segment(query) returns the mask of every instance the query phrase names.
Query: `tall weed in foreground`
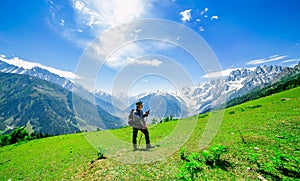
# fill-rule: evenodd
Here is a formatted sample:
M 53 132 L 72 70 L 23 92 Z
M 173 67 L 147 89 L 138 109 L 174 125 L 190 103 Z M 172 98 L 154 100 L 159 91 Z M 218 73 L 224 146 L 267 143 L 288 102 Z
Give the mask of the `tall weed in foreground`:
M 228 148 L 222 145 L 214 145 L 207 149 L 208 150 L 203 150 L 200 152 L 201 154 L 193 152 L 189 153 L 187 153 L 185 148 L 180 149 L 180 157 L 182 162 L 183 162 L 181 167 L 179 168 L 179 172 L 178 176 L 180 180 L 194 180 L 198 175 L 200 173 L 205 169 L 218 168 L 222 168 L 227 167 L 229 162 L 226 161 L 221 159 L 222 154 L 227 153 Z
M 275 154 L 271 156 L 267 156 L 262 154 L 256 153 L 250 153 L 248 156 L 248 161 L 251 163 L 255 166 L 254 170 L 272 179 L 279 180 L 288 178 L 295 179 L 300 179 L 300 160 L 292 156 L 291 156 L 277 152 Z
M 178 175 L 181 180 L 194 180 L 197 174 L 203 170 L 203 161 L 199 154 L 197 153 L 186 153 L 186 149 L 184 148 L 183 147 L 180 151 L 180 156 L 183 163 L 182 167 L 180 167 L 180 171 Z

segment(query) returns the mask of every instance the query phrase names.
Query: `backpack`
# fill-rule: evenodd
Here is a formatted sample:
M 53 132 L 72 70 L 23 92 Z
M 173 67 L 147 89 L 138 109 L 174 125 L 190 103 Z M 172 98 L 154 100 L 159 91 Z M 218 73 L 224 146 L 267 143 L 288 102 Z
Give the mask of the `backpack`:
M 128 119 L 128 125 L 132 127 L 133 126 L 134 116 L 134 109 L 132 109 L 129 114 Z

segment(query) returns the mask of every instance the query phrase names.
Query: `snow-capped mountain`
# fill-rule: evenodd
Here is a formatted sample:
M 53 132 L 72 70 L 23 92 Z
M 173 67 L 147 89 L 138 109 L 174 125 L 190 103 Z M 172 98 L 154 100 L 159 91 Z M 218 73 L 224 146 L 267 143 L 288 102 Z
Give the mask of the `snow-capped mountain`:
M 11 64 L 8 63 L 6 63 L 10 61 L 4 61 L 8 59 L 1 58 L 0 61 L 0 72 L 7 73 L 23 74 L 26 75 L 37 77 L 44 80 L 60 85 L 65 88 L 69 90 L 71 90 L 73 86 L 72 82 L 66 78 L 58 75 L 47 70 L 37 66 L 29 67 L 25 67 L 25 68 Z
M 135 101 L 140 100 L 144 102 L 144 111 L 150 109 L 153 117 L 161 118 L 167 116 L 180 117 L 184 117 L 205 112 L 224 103 L 232 99 L 243 95 L 256 88 L 262 88 L 278 81 L 283 77 L 300 71 L 300 63 L 294 68 L 275 66 L 259 66 L 255 68 L 240 68 L 232 70 L 228 76 L 222 79 L 216 79 L 196 85 L 184 87 L 183 89 L 177 92 L 173 93 L 161 91 L 156 91 L 148 93 L 143 93 L 134 97 L 128 97 L 125 95 L 121 95 L 117 98 L 105 92 L 97 90 L 92 93 L 79 86 L 75 85 L 68 78 L 55 74 L 61 70 L 57 70 L 47 67 L 40 65 L 35 66 L 37 63 L 24 62 L 20 61 L 20 59 L 16 59 L 14 63 L 7 63 L 9 60 L 2 56 L 0 56 L 0 72 L 11 73 L 24 74 L 37 77 L 60 85 L 65 88 L 74 92 L 81 96 L 85 99 L 98 105 L 108 112 L 112 114 L 116 115 L 125 119 L 130 109 L 135 108 Z M 132 106 L 127 106 L 129 101 Z M 50 70 L 55 70 L 54 72 L 48 71 Z M 60 72 L 65 75 L 66 72 Z M 22 64 L 21 67 L 17 65 Z
M 123 102 L 122 102 L 118 99 L 112 96 L 112 95 L 100 90 L 96 90 L 94 93 L 95 100 L 96 104 L 100 106 L 106 111 L 112 114 L 117 115 L 120 117 L 125 117 L 128 115 L 122 111 L 122 109 L 123 111 L 126 107 Z
M 79 85 L 75 84 L 68 78 L 73 77 L 72 73 L 59 70 L 36 63 L 25 61 L 16 57 L 12 59 L 7 59 L 3 56 L 0 56 L 0 72 L 7 73 L 23 74 L 35 77 L 57 84 L 70 91 L 72 91 L 79 95 L 83 98 L 98 105 L 106 111 L 112 114 L 118 115 L 121 112 L 118 107 L 112 105 L 112 101 L 113 103 L 119 102 L 115 105 L 121 105 L 118 100 L 114 98 L 109 94 L 99 91 L 93 92 L 95 93 L 90 92 Z M 62 77 L 65 75 L 67 77 Z
M 262 88 L 278 81 L 284 76 L 291 74 L 294 70 L 293 68 L 277 66 L 259 66 L 255 68 L 246 69 L 248 68 L 242 68 L 234 70 L 225 79 L 215 80 L 197 85 L 198 86 L 191 86 L 183 88 L 182 93 L 182 98 L 193 113 L 199 113 L 207 111 L 214 107 L 222 104 L 232 99 L 243 95 L 256 88 Z
M 215 79 L 198 85 L 185 87 L 176 93 L 170 93 L 159 91 L 148 93 L 143 93 L 133 99 L 136 100 L 140 100 L 144 102 L 144 110 L 152 109 L 154 113 L 154 116 L 162 116 L 162 111 L 165 117 L 171 115 L 176 117 L 180 115 L 184 117 L 185 116 L 202 113 L 222 105 L 232 99 L 246 94 L 252 90 L 258 88 L 262 88 L 278 81 L 283 77 L 299 71 L 300 64 L 293 68 L 278 66 L 259 66 L 255 68 L 239 68 L 231 71 L 229 75 L 222 79 Z M 130 106 L 134 108 L 134 105 Z
M 180 117 L 184 117 L 188 116 L 188 110 L 184 101 L 178 96 L 174 94 L 171 94 L 167 92 L 158 90 L 159 91 L 155 91 L 148 93 L 142 94 L 136 97 L 135 100 L 137 100 L 142 101 L 144 106 L 143 109 L 145 111 L 150 110 L 150 115 L 151 117 L 162 118 L 167 116 Z M 136 108 L 135 103 L 133 103 L 127 110 L 128 113 L 130 110 Z
M 221 105 L 232 99 L 246 94 L 252 90 L 258 88 L 262 88 L 278 81 L 283 77 L 299 71 L 298 67 L 293 68 L 277 66 L 273 65 L 274 66 L 259 66 L 255 68 L 240 68 L 232 70 L 227 77 L 220 79 L 216 79 L 193 86 L 188 86 L 179 91 L 174 93 L 170 93 L 162 91 L 156 91 L 148 93 L 141 93 L 140 95 L 130 98 L 131 106 L 126 109 L 125 113 L 130 111 L 130 109 L 135 108 L 134 102 L 139 100 L 144 102 L 144 111 L 151 109 L 151 116 L 159 118 L 171 115 L 175 117 L 184 117 L 205 112 Z

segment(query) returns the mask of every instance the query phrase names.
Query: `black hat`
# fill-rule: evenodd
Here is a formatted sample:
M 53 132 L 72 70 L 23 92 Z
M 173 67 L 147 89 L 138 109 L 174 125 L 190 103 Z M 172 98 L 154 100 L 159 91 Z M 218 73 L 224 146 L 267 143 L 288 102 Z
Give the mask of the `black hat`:
M 138 106 L 142 104 L 143 102 L 142 101 L 138 101 L 137 103 L 136 101 L 136 106 Z

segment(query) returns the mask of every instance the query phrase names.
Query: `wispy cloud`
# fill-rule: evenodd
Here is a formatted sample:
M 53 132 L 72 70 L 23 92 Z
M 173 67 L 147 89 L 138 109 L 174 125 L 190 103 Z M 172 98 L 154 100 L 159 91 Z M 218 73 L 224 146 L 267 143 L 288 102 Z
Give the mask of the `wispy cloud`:
M 100 1 L 86 0 L 71 0 L 70 3 L 66 3 L 59 0 L 48 0 L 49 6 L 49 12 L 50 16 L 47 18 L 47 22 L 50 27 L 63 36 L 67 39 L 74 42 L 80 47 L 85 48 L 96 38 L 102 33 L 107 30 L 118 25 L 128 22 L 135 19 L 144 17 L 144 15 L 148 13 L 148 9 L 151 6 L 144 0 L 132 0 L 128 1 L 120 0 Z M 66 13 L 71 10 L 72 8 L 74 13 Z
M 136 64 L 143 65 L 156 66 L 156 67 L 160 65 L 160 64 L 163 62 L 156 59 L 150 60 L 146 60 L 130 59 L 129 57 L 128 62 L 130 64 Z
M 149 54 L 153 53 L 157 50 L 167 50 L 172 48 L 174 47 L 170 45 L 162 42 L 140 42 L 136 43 L 132 43 L 125 46 L 120 47 L 120 49 L 116 50 L 114 54 L 113 54 L 106 60 L 105 65 L 106 65 L 114 69 L 118 69 L 128 64 L 141 64 L 153 66 L 158 66 L 162 63 L 161 62 L 157 60 L 140 60 L 139 57 L 141 57 L 146 54 L 145 53 Z M 97 53 L 103 55 L 108 53 L 114 46 L 115 48 L 115 42 L 117 41 L 111 41 L 115 39 L 107 37 L 106 37 L 102 39 L 103 45 L 102 47 L 94 47 L 94 49 Z M 120 43 L 122 38 L 118 38 Z
M 292 59 L 284 60 L 283 63 L 287 63 L 294 62 L 299 62 L 300 60 L 300 58 L 294 58 L 296 59 Z
M 216 72 L 209 73 L 203 76 L 203 78 L 205 78 L 212 79 L 225 77 L 229 75 L 233 70 L 236 70 L 234 69 L 227 69 L 225 70 L 224 70 Z
M 181 12 L 180 11 L 180 15 L 183 17 L 181 19 L 183 22 L 190 21 L 192 17 L 191 15 L 191 11 L 193 10 L 189 9 Z
M 251 60 L 245 64 L 249 65 L 254 65 L 261 64 L 269 62 L 277 61 L 285 59 L 285 58 L 289 56 L 286 55 L 275 55 L 265 58 L 263 58 Z
M 117 26 L 142 17 L 149 12 L 147 8 L 151 8 L 149 4 L 144 0 L 132 0 L 128 1 L 120 0 L 100 1 L 86 0 L 71 0 L 70 7 L 65 7 L 67 3 L 62 3 L 58 0 L 48 0 L 50 5 L 50 10 L 51 18 L 49 24 L 67 39 L 74 42 L 80 47 L 84 49 L 89 46 L 91 42 L 97 38 L 106 31 Z M 110 57 L 107 61 L 107 65 L 111 67 L 120 67 L 126 63 L 127 58 L 133 58 L 136 56 L 143 54 L 143 49 L 138 46 L 130 46 L 130 47 L 117 53 L 114 57 Z M 127 36 L 128 32 L 125 30 L 120 34 L 109 37 L 104 37 L 107 39 L 101 40 L 102 44 L 101 48 L 93 47 L 99 54 L 106 54 L 113 46 L 114 48 L 116 40 L 119 44 L 123 40 L 122 36 Z M 72 15 L 65 15 L 64 10 L 71 8 L 76 12 Z M 141 29 L 137 29 L 134 33 L 140 33 Z
M 85 6 L 83 2 L 75 0 L 73 0 L 73 4 L 74 8 L 78 10 L 78 11 L 82 11 L 84 7 Z
M 147 5 L 144 1 L 136 0 L 127 1 L 121 0 L 100 1 L 84 0 L 72 0 L 73 6 L 77 14 L 78 23 L 87 25 L 91 28 L 110 28 L 137 18 L 141 17 L 144 12 Z
M 74 42 L 81 48 L 86 49 L 96 39 L 101 38 L 100 36 L 112 28 L 125 23 L 138 19 L 148 17 L 160 17 L 162 10 L 158 10 L 154 3 L 147 0 L 132 0 L 128 1 L 120 0 L 103 1 L 83 0 L 70 0 L 71 4 L 66 3 L 62 3 L 58 0 L 48 0 L 51 7 L 51 23 L 58 33 L 62 34 L 67 39 Z M 118 51 L 114 56 L 110 57 L 106 60 L 106 65 L 113 68 L 119 68 L 126 64 L 128 59 L 136 58 L 146 53 L 145 47 L 141 47 L 137 45 L 133 45 L 125 50 L 116 50 Z M 123 40 L 122 36 L 129 36 L 128 31 L 124 30 L 124 35 L 114 35 L 104 40 L 101 40 L 101 45 L 98 47 L 92 47 L 98 54 L 105 55 L 109 53 L 118 41 L 119 46 Z M 182 18 L 180 19 L 184 22 L 191 21 L 192 17 L 192 9 L 186 9 L 185 11 L 179 12 Z M 207 7 L 202 10 L 203 16 L 200 17 L 199 12 L 195 10 L 198 14 L 199 18 L 194 21 L 202 24 L 200 18 L 204 19 L 204 15 L 207 17 L 208 8 Z M 143 33 L 140 28 L 130 32 L 133 34 Z M 164 6 L 159 6 L 165 8 L 170 8 L 175 2 L 173 3 L 168 3 Z M 74 13 L 64 13 L 72 7 Z M 199 25 L 199 31 L 203 31 L 205 30 L 203 25 Z M 58 26 L 54 27 L 55 22 Z M 62 7 L 68 5 L 68 7 Z M 164 49 L 165 47 L 160 48 Z

